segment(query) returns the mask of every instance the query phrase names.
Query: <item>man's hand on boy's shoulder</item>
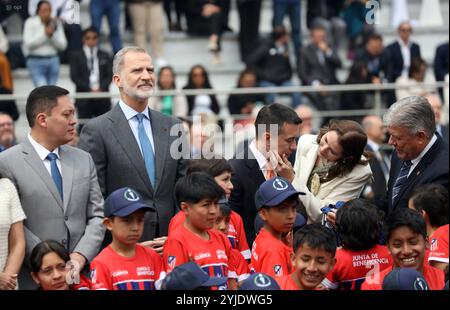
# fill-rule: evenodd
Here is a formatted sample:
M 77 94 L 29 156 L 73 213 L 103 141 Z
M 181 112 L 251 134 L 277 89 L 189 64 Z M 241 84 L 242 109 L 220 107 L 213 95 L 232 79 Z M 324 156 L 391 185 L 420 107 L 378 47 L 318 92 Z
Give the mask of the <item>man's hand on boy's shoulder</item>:
M 163 236 L 161 237 L 155 238 L 152 240 L 146 241 L 139 243 L 142 246 L 146 247 L 151 248 L 157 252 L 158 254 L 162 255 L 163 253 L 164 244 L 167 239 L 167 236 Z

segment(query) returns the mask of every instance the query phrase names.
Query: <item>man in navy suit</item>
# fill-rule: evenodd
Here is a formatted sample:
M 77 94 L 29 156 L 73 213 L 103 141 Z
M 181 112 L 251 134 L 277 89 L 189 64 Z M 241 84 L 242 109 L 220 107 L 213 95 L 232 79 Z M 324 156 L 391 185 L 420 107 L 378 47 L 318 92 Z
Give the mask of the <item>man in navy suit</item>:
M 389 45 L 386 49 L 388 60 L 387 60 L 390 65 L 387 78 L 389 82 L 394 83 L 398 77 L 400 77 L 402 74 L 407 75 L 412 59 L 417 58 L 421 58 L 421 54 L 419 45 L 411 41 L 410 38 L 413 28 L 409 22 L 403 22 L 399 25 L 398 30 L 399 38 L 393 43 Z
M 413 190 L 419 185 L 433 183 L 442 185 L 448 189 L 449 178 L 448 146 L 436 132 L 435 116 L 430 104 L 425 97 L 410 96 L 402 99 L 392 105 L 384 116 L 384 121 L 390 135 L 389 142 L 395 149 L 392 159 L 388 185 L 387 197 L 381 207 L 389 214 L 395 209 L 408 207 L 408 201 Z

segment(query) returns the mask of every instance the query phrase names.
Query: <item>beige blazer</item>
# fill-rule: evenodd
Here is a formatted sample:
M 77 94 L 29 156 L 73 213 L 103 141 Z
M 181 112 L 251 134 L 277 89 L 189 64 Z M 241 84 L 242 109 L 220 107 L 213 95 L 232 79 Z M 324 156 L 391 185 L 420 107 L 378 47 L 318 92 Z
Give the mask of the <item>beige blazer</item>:
M 338 201 L 345 201 L 359 197 L 365 185 L 371 180 L 372 172 L 369 165 L 357 165 L 351 172 L 344 176 L 335 178 L 333 180 L 320 184 L 319 190 L 317 195 L 313 195 L 309 190 L 306 185 L 317 158 L 319 146 L 316 142 L 317 135 L 302 135 L 299 140 L 297 148 L 295 163 L 294 167 L 295 175 L 292 185 L 298 190 L 307 194 L 298 196 L 306 209 L 308 216 L 308 223 L 321 221 L 321 208 L 329 204 L 334 204 Z

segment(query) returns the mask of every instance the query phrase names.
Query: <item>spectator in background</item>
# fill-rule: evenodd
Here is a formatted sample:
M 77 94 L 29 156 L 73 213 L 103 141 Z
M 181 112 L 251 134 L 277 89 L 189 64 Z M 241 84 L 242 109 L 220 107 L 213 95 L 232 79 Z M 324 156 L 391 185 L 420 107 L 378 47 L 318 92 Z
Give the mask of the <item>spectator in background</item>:
M 70 60 L 70 76 L 76 87 L 76 92 L 87 92 L 91 93 L 104 92 L 108 92 L 112 74 L 112 60 L 110 55 L 106 52 L 98 48 L 99 35 L 94 27 L 90 27 L 83 31 L 83 47 L 79 50 L 73 51 Z M 98 99 L 76 99 L 76 105 L 78 112 L 78 117 L 82 119 L 87 119 L 95 117 L 107 112 L 111 107 L 111 102 L 109 98 L 102 98 Z
M 0 112 L 0 152 L 13 146 L 16 144 L 16 140 L 13 120 L 10 115 L 6 113 Z
M 283 25 L 274 27 L 270 39 L 263 42 L 254 50 L 247 60 L 250 68 L 255 71 L 258 79 L 258 85 L 262 87 L 293 86 L 292 79 L 292 67 L 289 58 L 289 34 Z M 292 106 L 297 107 L 300 103 L 300 94 L 295 92 L 290 95 L 292 99 Z M 272 93 L 266 95 L 266 103 L 274 103 L 276 95 Z
M 328 43 L 326 39 L 326 29 L 320 24 L 315 24 L 311 30 L 311 44 L 302 48 L 301 57 L 299 57 L 298 70 L 298 74 L 303 84 L 315 86 L 339 84 L 339 82 L 336 77 L 336 69 L 341 67 L 341 62 L 338 56 Z M 314 106 L 319 110 L 334 110 L 339 108 L 339 100 L 337 94 L 324 91 L 308 94 Z
M 343 7 L 345 0 L 307 0 L 307 26 L 311 31 L 317 23 L 323 26 L 326 30 L 327 36 L 327 40 L 336 50 L 346 36 L 345 30 L 347 26 L 340 16 L 340 13 Z
M 383 43 L 383 39 L 381 35 L 375 33 L 368 36 L 367 41 L 364 47 L 357 50 L 356 51 L 354 59 L 354 62 L 361 62 L 365 64 L 367 68 L 368 72 L 368 77 L 371 83 L 379 84 L 387 76 L 388 68 L 387 55 L 384 50 Z
M 239 30 L 239 47 L 241 59 L 244 62 L 248 65 L 247 58 L 252 51 L 259 39 L 259 27 L 261 11 L 261 0 L 237 0 L 237 6 L 239 14 L 239 21 L 240 25 Z
M 394 83 L 397 79 L 399 77 L 403 75 L 407 77 L 411 63 L 414 58 L 421 58 L 421 53 L 419 45 L 411 41 L 411 34 L 413 31 L 412 25 L 407 21 L 400 23 L 398 28 L 398 32 L 399 36 L 395 42 L 391 44 L 386 47 L 387 56 L 387 60 L 390 65 L 388 73 L 387 78 L 390 83 Z
M 57 83 L 59 73 L 60 63 L 58 52 L 62 51 L 67 47 L 67 42 L 61 21 L 51 17 L 51 6 L 50 2 L 43 0 L 38 3 L 37 7 L 36 16 L 28 18 L 25 22 L 23 34 L 24 53 L 27 58 L 26 63 L 32 79 L 34 86 L 53 85 Z
M 60 59 L 62 63 L 69 63 L 71 51 L 81 49 L 82 45 L 82 32 L 80 24 L 80 21 L 75 19 L 79 14 L 79 5 L 75 4 L 80 0 L 48 0 L 52 6 L 52 10 L 51 17 L 60 20 L 64 28 L 64 32 L 67 39 L 67 46 L 65 50 L 60 53 Z M 36 9 L 37 5 L 40 0 L 30 0 L 28 4 L 28 8 L 30 16 L 34 16 L 36 13 Z
M 299 54 L 301 46 L 301 4 L 300 0 L 273 0 L 273 16 L 272 25 L 274 28 L 278 26 L 282 26 L 284 18 L 288 14 L 290 22 L 291 35 L 294 46 L 294 51 L 297 58 Z
M 1 24 L 0 27 L 0 95 L 5 94 L 12 94 L 13 90 L 13 81 L 10 63 L 6 55 L 9 48 L 9 43 L 7 38 L 4 33 Z M 19 112 L 15 100 L 0 100 L 0 112 L 5 112 L 9 114 L 14 119 L 12 120 L 17 120 L 19 116 Z
M 235 94 L 229 96 L 228 101 L 228 107 L 230 114 L 237 115 L 246 114 L 250 115 L 256 104 L 264 104 L 265 99 L 263 94 Z M 257 79 L 256 75 L 254 71 L 250 69 L 246 69 L 240 73 L 237 84 L 236 88 L 252 88 L 257 87 Z
M 387 187 L 387 182 L 389 178 L 390 164 L 391 150 L 387 149 L 384 145 L 386 138 L 386 129 L 381 118 L 375 115 L 369 115 L 363 118 L 362 123 L 363 128 L 367 135 L 368 139 L 366 149 L 374 154 L 374 155 L 369 162 L 373 175 L 373 180 L 370 185 L 366 186 L 363 195 L 365 198 L 372 199 L 381 199 L 385 196 Z
M 449 73 L 449 42 L 441 44 L 437 47 L 435 56 L 434 61 L 434 72 L 436 81 L 444 81 L 445 76 Z
M 366 101 L 367 91 L 363 90 L 355 90 L 353 91 L 348 91 L 342 92 L 340 100 L 340 108 L 344 110 L 353 110 L 364 109 Z M 354 62 L 351 68 L 347 79 L 344 84 L 347 85 L 362 84 L 371 83 L 369 79 L 368 70 L 365 64 L 361 62 Z M 361 117 L 359 116 L 352 116 L 349 118 L 359 121 Z
M 198 115 L 203 114 L 210 115 L 218 115 L 220 110 L 217 100 L 215 95 L 187 95 L 188 107 L 188 115 Z M 188 77 L 188 81 L 187 85 L 182 88 L 184 89 L 211 89 L 213 88 L 210 83 L 208 73 L 205 68 L 201 65 L 196 65 L 191 68 Z
M 430 93 L 424 97 L 428 100 L 432 107 L 435 115 L 436 130 L 443 139 L 443 140 L 447 142 L 448 145 L 449 141 L 449 125 L 442 122 L 442 102 L 439 96 L 435 93 Z
M 430 76 L 426 77 L 427 64 L 423 59 L 419 58 L 414 58 L 411 62 L 409 69 L 408 76 L 401 76 L 396 80 L 395 84 L 398 86 L 407 86 L 396 89 L 396 99 L 399 100 L 406 97 L 413 96 L 424 96 L 433 91 L 434 90 L 422 85 L 424 83 L 433 83 L 434 79 Z
M 3 90 L 13 92 L 13 82 L 10 64 L 6 54 L 9 48 L 9 42 L 0 24 L 0 88 Z
M 164 10 L 166 14 L 168 25 L 169 31 L 183 31 L 183 30 L 181 19 L 183 14 L 184 16 L 185 12 L 185 0 L 164 0 Z M 173 4 L 174 2 L 176 17 L 176 21 L 174 24 L 172 17 L 172 12 Z
M 163 30 L 164 23 L 164 17 L 162 0 L 127 0 L 130 17 L 133 24 L 134 44 L 146 50 L 148 49 L 147 40 L 147 35 L 150 34 L 151 38 L 151 48 L 152 54 L 155 58 L 155 66 L 160 67 L 165 66 L 167 63 L 163 56 L 164 31 Z
M 122 48 L 122 44 L 119 30 L 121 9 L 120 6 L 120 0 L 95 0 L 90 2 L 90 7 L 91 23 L 93 27 L 97 30 L 97 33 L 101 33 L 101 29 L 102 19 L 106 14 L 108 22 L 110 34 L 110 39 L 114 55 Z
M 155 96 L 150 97 L 149 101 L 149 105 L 152 109 L 160 112 L 167 115 L 172 115 L 178 117 L 182 117 L 187 116 L 188 112 L 188 108 L 187 101 L 185 96 L 180 94 L 175 95 Z M 161 67 L 158 73 L 157 85 L 159 91 L 170 90 L 176 90 L 176 83 L 175 85 L 176 78 L 175 73 L 173 68 L 169 66 Z
M 305 134 L 313 134 L 316 132 L 313 128 L 313 121 L 312 123 L 313 117 L 313 112 L 312 108 L 307 105 L 303 104 L 299 106 L 295 109 L 295 110 L 298 116 L 302 119 L 302 123 L 300 125 L 300 136 L 304 135 Z
M 188 34 L 201 35 L 207 35 L 209 39 L 208 47 L 209 51 L 213 53 L 215 63 L 219 63 L 220 59 L 219 55 L 221 48 L 221 38 L 223 22 L 223 13 L 224 5 L 223 0 L 186 0 L 186 16 L 188 28 Z

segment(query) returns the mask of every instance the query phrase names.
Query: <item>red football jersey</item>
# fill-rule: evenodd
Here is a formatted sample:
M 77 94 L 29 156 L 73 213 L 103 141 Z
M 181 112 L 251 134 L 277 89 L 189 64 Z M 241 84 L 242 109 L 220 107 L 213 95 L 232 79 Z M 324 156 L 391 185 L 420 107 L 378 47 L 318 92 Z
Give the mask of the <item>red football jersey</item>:
M 229 277 L 229 258 L 231 254 L 231 246 L 225 235 L 218 231 L 212 230 L 208 230 L 209 240 L 203 240 L 182 225 L 177 229 L 171 232 L 164 246 L 163 257 L 166 271 L 171 272 L 177 266 L 190 261 L 193 261 L 212 277 Z M 212 289 L 228 289 L 226 285 Z
M 291 254 L 293 253 L 293 249 L 274 237 L 271 233 L 262 228 L 258 234 L 253 244 L 251 254 L 252 252 L 251 261 L 251 270 L 254 272 L 262 272 L 274 277 L 281 277 L 290 274 L 293 270 L 291 260 Z
M 292 274 L 291 274 L 281 277 L 275 279 L 280 287 L 280 290 L 300 290 L 293 280 L 292 278 Z
M 430 290 L 442 290 L 445 284 L 444 279 L 445 279 L 444 272 L 441 270 L 433 267 L 425 263 L 424 268 L 423 275 L 428 285 Z M 393 268 L 387 268 L 382 271 L 378 273 L 367 275 L 365 280 L 361 286 L 361 290 L 382 290 L 382 284 L 385 277 Z
M 392 266 L 392 259 L 386 246 L 377 245 L 370 250 L 360 251 L 353 251 L 342 248 L 337 249 L 336 254 L 336 263 L 333 269 L 322 282 L 328 289 L 355 290 L 359 290 L 366 277 L 367 272 L 372 271 L 376 264 L 379 272 L 391 266 Z
M 245 232 L 242 219 L 240 215 L 232 210 L 230 217 L 229 228 L 228 226 L 229 231 L 227 236 L 230 242 L 233 249 L 239 250 L 245 259 L 250 259 L 250 250 L 246 239 Z M 185 212 L 178 212 L 171 220 L 169 224 L 168 232 L 168 236 L 179 227 L 182 226 L 185 219 Z
M 235 278 L 238 282 L 243 280 L 250 276 L 250 270 L 247 262 L 238 250 L 232 248 L 231 253 L 229 259 L 229 266 L 230 272 L 229 274 L 230 278 Z
M 163 278 L 165 274 L 161 257 L 152 249 L 136 245 L 135 256 L 130 258 L 121 256 L 114 251 L 110 245 L 102 250 L 98 256 L 91 262 L 91 281 L 93 290 L 155 290 L 155 281 Z
M 430 239 L 430 246 L 428 256 L 428 261 L 434 261 L 446 263 L 449 263 L 449 224 L 440 227 L 435 231 Z

